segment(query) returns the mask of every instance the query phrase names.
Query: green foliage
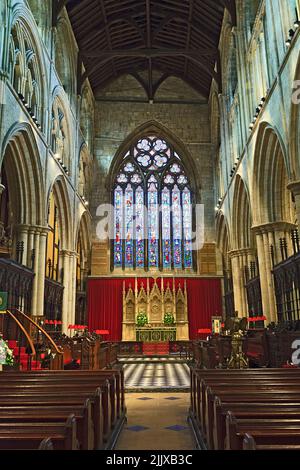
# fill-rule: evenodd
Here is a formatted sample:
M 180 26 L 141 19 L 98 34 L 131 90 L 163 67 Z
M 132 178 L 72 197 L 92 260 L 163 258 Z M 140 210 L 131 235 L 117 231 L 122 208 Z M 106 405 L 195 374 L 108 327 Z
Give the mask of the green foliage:
M 172 313 L 165 313 L 164 318 L 164 324 L 167 325 L 173 325 L 175 322 L 174 317 Z
M 140 312 L 137 316 L 136 322 L 137 326 L 141 327 L 145 326 L 148 322 L 148 319 L 146 313 L 142 312 Z

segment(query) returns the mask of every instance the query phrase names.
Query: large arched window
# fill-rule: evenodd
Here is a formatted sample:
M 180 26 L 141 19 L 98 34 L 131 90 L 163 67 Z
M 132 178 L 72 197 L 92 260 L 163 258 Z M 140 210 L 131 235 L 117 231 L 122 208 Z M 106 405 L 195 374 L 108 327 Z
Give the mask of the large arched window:
M 113 268 L 133 269 L 188 270 L 193 269 L 192 244 L 192 193 L 189 179 L 181 159 L 174 149 L 162 138 L 151 135 L 138 140 L 125 155 L 116 174 L 113 191 L 114 215 Z

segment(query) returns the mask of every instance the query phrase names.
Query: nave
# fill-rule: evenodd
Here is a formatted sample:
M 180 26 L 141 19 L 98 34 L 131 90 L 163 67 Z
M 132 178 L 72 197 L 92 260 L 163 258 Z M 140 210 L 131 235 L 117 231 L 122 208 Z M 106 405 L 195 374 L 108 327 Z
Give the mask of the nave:
M 171 447 L 183 450 L 299 450 L 300 292 L 300 0 L 0 0 L 0 449 L 102 450 Z

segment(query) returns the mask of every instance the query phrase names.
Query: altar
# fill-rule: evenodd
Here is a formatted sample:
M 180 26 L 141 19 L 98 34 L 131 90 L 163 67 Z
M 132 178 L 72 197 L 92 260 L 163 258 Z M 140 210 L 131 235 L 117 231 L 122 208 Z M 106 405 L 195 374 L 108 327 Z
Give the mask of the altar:
M 136 341 L 147 342 L 161 342 L 176 341 L 176 327 L 160 327 L 146 328 L 144 327 L 140 328 L 136 327 Z
M 125 280 L 123 283 L 123 305 L 122 338 L 123 341 L 164 342 L 179 340 L 189 340 L 188 310 L 186 281 L 184 281 L 184 285 L 178 284 L 176 288 L 174 279 L 167 279 L 161 278 L 160 280 L 147 278 L 146 282 L 141 282 L 139 285 L 136 278 L 134 287 L 130 283 L 126 290 Z

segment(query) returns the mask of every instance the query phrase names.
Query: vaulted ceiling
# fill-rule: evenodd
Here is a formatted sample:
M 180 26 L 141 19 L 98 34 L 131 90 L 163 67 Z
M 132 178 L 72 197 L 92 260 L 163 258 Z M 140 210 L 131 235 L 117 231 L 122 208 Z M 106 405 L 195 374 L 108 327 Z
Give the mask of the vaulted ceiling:
M 94 91 L 102 88 L 123 74 L 131 74 L 143 86 L 149 100 L 153 100 L 158 87 L 170 76 L 179 77 L 199 92 L 202 96 L 208 97 L 213 77 L 221 87 L 218 45 L 225 7 L 229 10 L 233 25 L 235 21 L 235 0 L 55 0 L 54 22 L 65 5 L 66 7 L 80 51 L 79 64 L 84 64 L 85 72 L 79 77 L 79 88 L 88 76 Z M 154 80 L 153 70 L 161 72 L 158 79 L 156 72 Z

